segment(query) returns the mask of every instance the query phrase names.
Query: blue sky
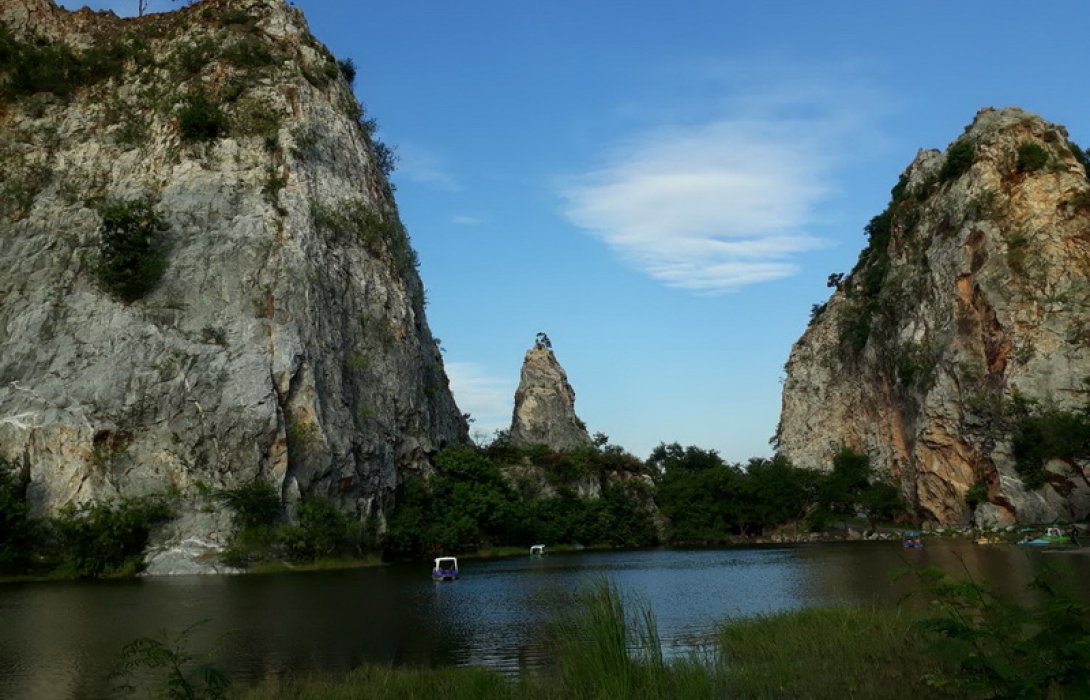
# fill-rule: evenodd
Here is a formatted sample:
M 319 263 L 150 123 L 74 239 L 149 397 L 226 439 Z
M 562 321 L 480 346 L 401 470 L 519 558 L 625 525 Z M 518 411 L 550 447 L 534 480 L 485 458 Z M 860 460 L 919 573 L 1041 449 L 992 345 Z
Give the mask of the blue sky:
M 538 331 L 547 332 L 577 394 L 576 410 L 589 426 L 643 458 L 662 440 L 717 449 L 732 462 L 767 453 L 778 418 L 784 363 L 814 304 L 826 300 L 828 273 L 850 270 L 864 242 L 863 225 L 885 206 L 890 188 L 920 147 L 945 148 L 982 107 L 1018 105 L 1068 127 L 1073 140 L 1090 146 L 1090 94 L 1082 88 L 1090 47 L 1078 32 L 1090 24 L 1090 4 L 1059 0 L 1035 6 L 1013 1 L 795 2 L 506 0 L 365 2 L 297 0 L 317 38 L 358 65 L 357 92 L 387 143 L 398 147 L 402 162 L 394 176 L 401 213 L 421 258 L 431 328 L 440 339 L 459 405 L 475 417 L 474 431 L 484 435 L 508 423 L 522 358 Z M 87 3 L 133 15 L 137 0 Z M 165 0 L 151 0 L 152 12 L 178 7 Z

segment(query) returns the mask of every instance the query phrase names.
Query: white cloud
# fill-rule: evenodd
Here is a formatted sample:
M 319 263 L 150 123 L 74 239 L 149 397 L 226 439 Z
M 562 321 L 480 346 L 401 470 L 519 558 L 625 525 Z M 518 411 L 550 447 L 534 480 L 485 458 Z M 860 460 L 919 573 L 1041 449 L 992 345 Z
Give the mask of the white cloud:
M 865 152 L 874 135 L 861 110 L 855 110 L 859 95 L 830 83 L 801 86 L 794 84 L 733 93 L 731 103 L 715 117 L 698 124 L 655 129 L 636 136 L 605 154 L 603 167 L 569 179 L 561 191 L 566 218 L 600 238 L 634 266 L 667 285 L 707 293 L 722 293 L 753 283 L 790 276 L 797 271 L 796 256 L 825 244 L 811 232 L 821 218 L 820 207 L 836 190 L 836 174 L 851 153 Z
M 450 388 L 461 411 L 470 413 L 474 420 L 470 433 L 482 433 L 489 437 L 495 430 L 509 428 L 513 409 L 513 399 L 516 387 L 512 383 L 490 375 L 480 365 L 470 362 L 444 362 L 450 383 Z
M 461 184 L 448 170 L 442 158 L 428 149 L 417 144 L 405 143 L 400 143 L 397 148 L 398 163 L 396 174 L 397 179 L 402 179 L 429 186 L 445 191 L 454 192 L 463 190 Z
M 473 216 L 460 215 L 452 217 L 451 221 L 453 224 L 470 226 L 477 225 L 484 223 L 484 219 Z

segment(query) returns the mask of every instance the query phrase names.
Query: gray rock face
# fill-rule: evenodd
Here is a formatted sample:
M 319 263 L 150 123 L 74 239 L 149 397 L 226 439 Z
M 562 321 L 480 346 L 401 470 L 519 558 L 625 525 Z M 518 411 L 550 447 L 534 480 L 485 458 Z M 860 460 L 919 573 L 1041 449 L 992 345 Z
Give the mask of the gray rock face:
M 565 372 L 558 362 L 547 340 L 538 342 L 526 354 L 521 371 L 520 383 L 515 395 L 515 404 L 510 435 L 512 444 L 517 446 L 544 445 L 556 451 L 570 450 L 590 445 L 591 441 L 584 424 L 575 414 L 574 406 L 575 394 L 569 383 Z
M 1015 470 L 1010 427 L 1004 424 L 1004 411 L 1016 394 L 1065 410 L 1079 409 L 1086 402 L 1084 379 L 1090 375 L 1087 311 L 1090 306 L 1090 188 L 1085 169 L 1069 146 L 1066 130 L 1019 109 L 982 110 L 958 141 L 973 145 L 963 173 L 942 172 L 946 157 L 937 151 L 921 151 L 902 177 L 889 209 L 887 255 L 879 255 L 874 233 L 869 250 L 793 348 L 788 362 L 778 439 L 779 449 L 799 466 L 826 468 L 841 445 L 867 452 L 878 469 L 900 482 L 904 493 L 932 523 L 951 525 L 967 522 L 972 514 L 981 526 L 1082 519 L 1090 512 L 1090 481 L 1085 463 L 1052 461 L 1043 488 L 1028 490 Z M 977 482 L 987 486 L 988 502 L 971 512 L 965 501 L 965 492 Z M 1046 155 L 1042 165 L 1029 165 L 1019 151 Z
M 127 62 L 121 75 L 81 88 L 66 99 L 40 93 L 0 104 L 0 451 L 30 470 L 29 496 L 36 514 L 48 514 L 67 504 L 176 490 L 184 495 L 265 478 L 279 488 L 286 502 L 304 495 L 327 499 L 359 517 L 381 517 L 391 502 L 401 472 L 428 469 L 428 456 L 445 445 L 466 440 L 467 424 L 453 401 L 438 349 L 425 320 L 423 287 L 367 122 L 329 52 L 311 36 L 301 13 L 279 0 L 207 0 L 169 14 L 122 21 L 109 13 L 65 12 L 46 0 L 4 0 L 0 18 L 18 38 L 44 36 L 84 47 L 109 36 L 140 40 L 147 50 Z M 102 234 L 97 202 L 149 198 L 168 227 L 169 265 L 158 287 L 142 299 L 124 304 L 101 289 L 93 272 Z M 178 519 L 156 545 L 161 572 L 214 569 L 199 563 L 227 538 L 230 517 L 194 517 L 194 500 L 182 497 Z M 209 141 L 183 139 L 179 119 L 186 96 L 201 93 L 220 106 L 227 119 L 223 133 Z

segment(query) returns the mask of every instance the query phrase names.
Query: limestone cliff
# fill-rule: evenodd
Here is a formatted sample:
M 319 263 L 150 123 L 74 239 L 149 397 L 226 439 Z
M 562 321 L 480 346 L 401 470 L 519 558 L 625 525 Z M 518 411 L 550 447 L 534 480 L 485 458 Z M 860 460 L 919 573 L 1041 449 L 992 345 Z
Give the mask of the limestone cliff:
M 386 178 L 390 152 L 372 136 L 374 122 L 367 119 L 332 54 L 312 37 L 301 13 L 281 0 L 205 0 L 171 13 L 122 21 L 111 13 L 67 12 L 46 0 L 3 0 L 0 39 L 11 55 L 38 44 L 46 59 L 0 72 L 0 448 L 29 471 L 29 496 L 36 514 L 47 514 L 66 504 L 173 490 L 182 494 L 181 512 L 160 546 L 185 560 L 220 545 L 229 527 L 227 515 L 185 500 L 185 495 L 265 478 L 279 487 L 287 506 L 302 495 L 327 499 L 355 515 L 379 517 L 390 507 L 400 472 L 426 469 L 429 455 L 446 444 L 465 440 L 467 426 L 448 389 L 447 377 L 424 315 L 424 290 Z M 167 265 L 160 281 L 144 296 L 126 302 L 105 288 L 96 273 L 102 263 L 106 210 L 145 201 L 163 224 Z
M 591 441 L 584 424 L 575 414 L 574 406 L 575 394 L 567 379 L 566 373 L 557 360 L 547 337 L 540 333 L 537 342 L 526 354 L 521 371 L 520 382 L 515 395 L 515 403 L 510 434 L 511 443 L 516 446 L 543 445 L 558 451 L 570 450 L 590 445 Z
M 1090 510 L 1090 488 L 1083 454 L 1048 461 L 1043 486 L 1029 489 L 1016 467 L 1009 407 L 1027 398 L 1056 411 L 1076 411 L 1087 402 L 1083 380 L 1090 375 L 1090 275 L 1090 195 L 1085 154 L 1068 141 L 1066 130 L 1019 109 L 985 109 L 944 154 L 934 150 L 921 151 L 894 188 L 889 208 L 866 227 L 870 240 L 854 270 L 845 278 L 829 280 L 838 287 L 826 305 L 815 307 L 815 318 L 789 355 L 778 436 L 778 448 L 798 465 L 826 468 L 841 445 L 869 453 L 878 470 L 894 478 L 925 520 L 948 525 L 968 521 L 972 511 L 964 496 L 973 485 L 986 489 L 986 502 L 974 511 L 981 525 L 1084 518 Z

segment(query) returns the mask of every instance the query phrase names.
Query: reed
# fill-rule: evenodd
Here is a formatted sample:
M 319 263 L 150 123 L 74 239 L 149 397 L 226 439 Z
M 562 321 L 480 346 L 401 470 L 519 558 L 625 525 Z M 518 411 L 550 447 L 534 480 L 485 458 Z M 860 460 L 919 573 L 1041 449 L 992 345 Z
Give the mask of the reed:
M 723 626 L 718 640 L 728 697 L 759 698 L 790 697 L 819 699 L 907 697 L 918 699 L 946 696 L 928 680 L 937 676 L 942 669 L 941 662 L 929 652 L 929 645 L 921 636 L 917 616 L 900 608 L 850 607 L 804 609 L 770 614 L 729 622 Z

